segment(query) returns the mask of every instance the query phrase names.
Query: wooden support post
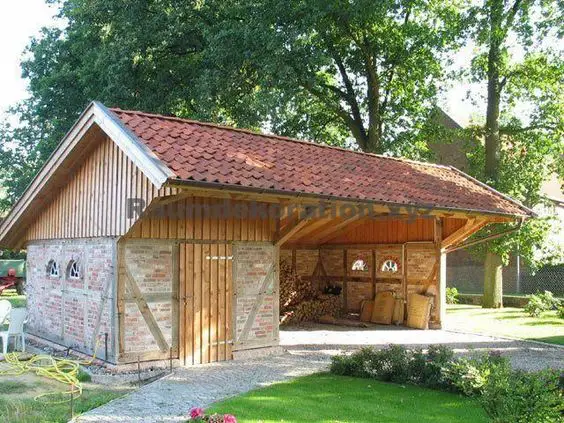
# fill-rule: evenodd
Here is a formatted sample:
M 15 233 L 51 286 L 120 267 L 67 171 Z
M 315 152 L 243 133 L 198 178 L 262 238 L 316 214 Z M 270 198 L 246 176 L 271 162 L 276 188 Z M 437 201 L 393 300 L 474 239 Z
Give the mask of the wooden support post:
M 441 218 L 435 218 L 434 227 L 434 241 L 436 252 L 436 262 L 434 267 L 436 270 L 439 300 L 437 305 L 438 309 L 438 328 L 444 327 L 446 316 L 446 253 L 441 249 L 443 238 L 443 227 Z
M 346 314 L 348 311 L 348 284 L 347 280 L 348 276 L 348 266 L 347 251 L 345 248 L 343 251 L 343 289 L 342 288 L 343 296 L 343 312 Z
M 447 266 L 446 262 L 447 254 L 441 251 L 439 259 L 440 260 L 439 265 L 438 279 L 439 291 L 439 324 L 440 328 L 444 328 L 446 321 L 446 290 L 447 286 L 446 281 L 446 274 Z
M 370 300 L 373 301 L 375 297 L 376 285 L 376 269 L 377 265 L 376 258 L 376 250 L 372 248 L 371 253 L 372 259 L 372 263 L 371 270 L 372 268 L 371 275 L 371 294 Z

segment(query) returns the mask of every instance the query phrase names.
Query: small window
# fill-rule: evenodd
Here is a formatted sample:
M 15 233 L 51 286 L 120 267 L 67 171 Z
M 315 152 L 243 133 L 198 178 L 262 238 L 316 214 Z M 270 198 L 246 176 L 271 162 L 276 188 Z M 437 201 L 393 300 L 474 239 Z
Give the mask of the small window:
M 60 276 L 59 267 L 58 263 L 54 260 L 50 260 L 47 267 L 47 274 L 48 276 L 53 278 L 57 278 Z
M 80 277 L 80 267 L 77 261 L 72 260 L 69 264 L 68 271 L 68 277 L 71 279 L 79 279 Z
M 395 260 L 389 259 L 387 261 L 386 259 L 382 265 L 381 270 L 382 272 L 397 273 L 399 268 L 398 264 Z
M 359 271 L 364 272 L 368 271 L 368 264 L 362 259 L 358 259 L 354 261 L 352 265 L 352 271 Z

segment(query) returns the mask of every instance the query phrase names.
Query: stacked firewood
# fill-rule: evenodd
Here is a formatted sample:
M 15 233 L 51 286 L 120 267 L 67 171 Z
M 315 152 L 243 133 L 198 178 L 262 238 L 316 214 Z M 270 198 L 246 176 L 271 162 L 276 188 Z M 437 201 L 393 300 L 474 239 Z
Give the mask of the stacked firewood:
M 325 315 L 337 317 L 341 309 L 341 302 L 339 296 L 323 294 L 309 281 L 303 279 L 293 271 L 290 265 L 285 262 L 280 262 L 280 299 L 281 321 L 282 324 L 296 323 L 308 321 L 314 321 Z

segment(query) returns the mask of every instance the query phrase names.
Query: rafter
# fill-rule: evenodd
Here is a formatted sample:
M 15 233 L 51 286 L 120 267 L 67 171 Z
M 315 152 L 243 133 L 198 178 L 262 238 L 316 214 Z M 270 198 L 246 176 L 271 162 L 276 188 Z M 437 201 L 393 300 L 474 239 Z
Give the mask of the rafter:
M 288 227 L 283 230 L 278 237 L 275 243 L 275 246 L 279 246 L 283 244 L 289 240 L 292 236 L 306 226 L 306 225 L 312 220 L 308 218 L 304 218 L 296 221 L 293 225 L 288 225 Z
M 354 222 L 358 221 L 364 216 L 361 214 L 356 214 L 337 223 L 333 224 L 326 228 L 315 234 L 315 243 L 322 244 L 338 235 L 342 229 L 346 227 L 350 224 Z
M 441 244 L 441 249 L 444 250 L 449 248 L 463 241 L 484 226 L 490 222 L 484 219 L 474 218 L 470 218 L 462 227 L 451 234 L 444 239 Z

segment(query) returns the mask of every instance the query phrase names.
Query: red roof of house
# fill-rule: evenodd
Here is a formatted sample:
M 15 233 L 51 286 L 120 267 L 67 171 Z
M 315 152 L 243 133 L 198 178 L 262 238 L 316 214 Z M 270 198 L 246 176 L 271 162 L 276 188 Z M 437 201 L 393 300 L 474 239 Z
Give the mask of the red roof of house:
M 452 167 L 437 165 L 358 152 L 302 141 L 206 123 L 133 111 L 111 109 L 121 122 L 147 146 L 174 172 L 179 180 L 221 184 L 239 187 L 334 197 L 355 200 L 368 200 L 380 203 L 449 209 L 524 216 L 533 214 L 530 210 Z

